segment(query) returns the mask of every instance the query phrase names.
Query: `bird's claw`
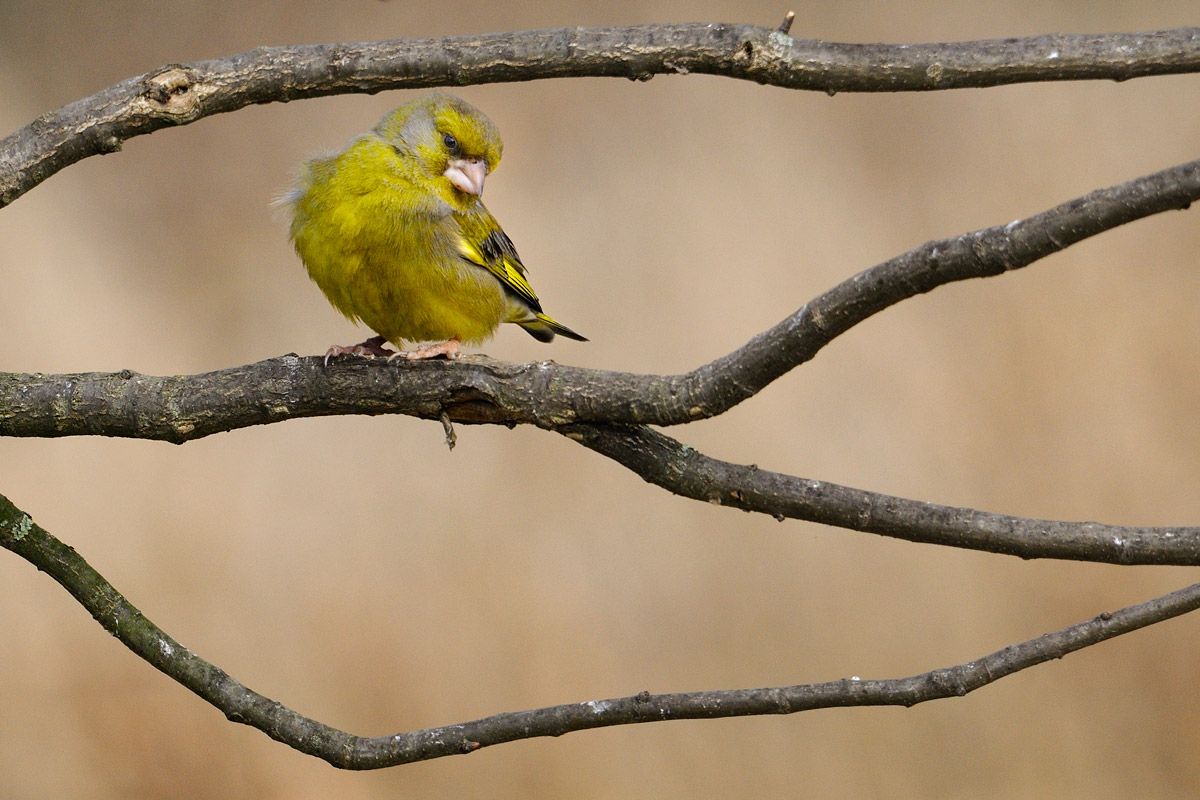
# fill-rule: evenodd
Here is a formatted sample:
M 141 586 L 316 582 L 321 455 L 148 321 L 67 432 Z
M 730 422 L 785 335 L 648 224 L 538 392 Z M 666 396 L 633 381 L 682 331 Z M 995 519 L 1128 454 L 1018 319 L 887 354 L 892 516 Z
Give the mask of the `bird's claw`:
M 443 356 L 449 360 L 458 360 L 461 343 L 459 339 L 452 338 L 444 342 L 422 346 L 408 351 L 400 351 L 389 356 L 389 362 L 397 359 L 414 360 L 423 360 Z
M 324 357 L 324 365 L 328 367 L 330 358 L 343 355 L 354 355 L 371 358 L 378 357 L 393 357 L 398 354 L 385 347 L 386 339 L 381 336 L 376 336 L 356 345 L 346 346 L 335 345 L 329 348 Z

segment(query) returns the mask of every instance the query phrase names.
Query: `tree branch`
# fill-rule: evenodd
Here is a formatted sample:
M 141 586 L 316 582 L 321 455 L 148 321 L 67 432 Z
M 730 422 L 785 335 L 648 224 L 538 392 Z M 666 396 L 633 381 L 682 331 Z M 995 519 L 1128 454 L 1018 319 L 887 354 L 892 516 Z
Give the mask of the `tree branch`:
M 784 518 L 798 519 L 916 542 L 971 549 L 1026 558 L 1053 558 L 1117 564 L 1200 566 L 1200 528 L 1115 526 L 1094 522 L 1069 522 L 1023 518 L 896 497 L 816 480 L 806 479 L 718 460 L 644 426 L 576 425 L 559 429 L 561 434 L 623 465 L 647 481 L 683 497 Z
M 0 435 L 41 437 L 99 435 L 183 442 L 242 427 L 310 416 L 395 413 L 463 423 L 532 424 L 548 429 L 579 422 L 674 425 L 721 414 L 813 357 L 830 341 L 875 314 L 906 299 L 956 281 L 994 276 L 1021 268 L 1084 239 L 1129 222 L 1167 210 L 1184 209 L 1200 197 L 1200 161 L 1193 161 L 1093 192 L 1021 220 L 925 244 L 839 283 L 737 350 L 681 376 L 644 375 L 566 366 L 547 361 L 516 365 L 476 355 L 455 361 L 389 362 L 338 358 L 326 369 L 319 359 L 289 356 L 195 376 L 155 377 L 132 372 L 55 375 L 0 373 Z
M 1200 608 L 1199 584 L 1017 644 L 966 663 L 905 678 L 885 680 L 852 679 L 782 687 L 631 696 L 505 713 L 454 725 L 380 737 L 358 737 L 306 717 L 250 689 L 186 648 L 152 623 L 71 548 L 44 530 L 0 495 L 0 544 L 47 573 L 77 599 L 105 629 L 147 662 L 221 710 L 230 720 L 253 726 L 276 740 L 345 769 L 374 769 L 464 753 L 506 742 L 610 726 L 684 719 L 703 719 L 793 713 L 831 707 L 898 705 L 907 707 L 932 700 L 966 695 L 1001 678 L 1098 643 Z
M 251 105 L 347 93 L 520 81 L 579 76 L 604 76 L 646 80 L 657 74 L 704 73 L 795 89 L 835 92 L 893 92 L 993 86 L 1029 82 L 1098 79 L 1122 81 L 1138 77 L 1200 71 L 1200 28 L 1126 34 L 1037 36 L 1020 39 L 906 45 L 833 43 L 793 38 L 773 29 L 745 25 L 693 23 L 596 28 L 577 28 L 430 39 L 401 39 L 380 42 L 261 48 L 242 54 L 183 65 L 169 65 L 125 81 L 45 115 L 0 142 L 0 208 L 62 169 L 86 157 L 117 151 L 129 138 Z

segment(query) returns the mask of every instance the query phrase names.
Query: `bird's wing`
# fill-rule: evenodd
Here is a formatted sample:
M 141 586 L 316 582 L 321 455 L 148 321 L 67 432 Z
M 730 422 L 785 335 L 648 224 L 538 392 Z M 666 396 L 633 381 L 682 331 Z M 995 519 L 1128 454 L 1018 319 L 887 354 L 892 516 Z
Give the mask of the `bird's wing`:
M 527 280 L 525 268 L 512 242 L 490 215 L 484 210 L 482 214 L 456 214 L 460 225 L 459 253 L 464 260 L 487 270 L 500 281 L 502 285 L 536 312 L 542 310 L 536 294 Z

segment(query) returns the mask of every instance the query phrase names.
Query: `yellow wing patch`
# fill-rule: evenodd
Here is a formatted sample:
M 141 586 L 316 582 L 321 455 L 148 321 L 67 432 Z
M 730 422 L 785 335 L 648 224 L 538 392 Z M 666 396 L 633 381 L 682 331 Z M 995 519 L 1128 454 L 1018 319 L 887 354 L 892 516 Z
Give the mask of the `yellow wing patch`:
M 507 290 L 514 294 L 527 304 L 536 312 L 541 312 L 541 307 L 536 294 L 526 278 L 526 271 L 512 242 L 502 230 L 494 228 L 481 238 L 464 235 L 460 240 L 460 253 L 464 259 L 478 266 L 485 268 L 501 282 Z

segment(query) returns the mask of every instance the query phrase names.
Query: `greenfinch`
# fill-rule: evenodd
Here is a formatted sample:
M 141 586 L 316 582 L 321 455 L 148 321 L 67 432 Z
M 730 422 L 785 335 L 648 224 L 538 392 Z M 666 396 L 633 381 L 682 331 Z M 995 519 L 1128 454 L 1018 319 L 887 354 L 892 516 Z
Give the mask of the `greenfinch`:
M 314 158 L 301 166 L 294 189 L 279 201 L 291 211 L 290 237 L 310 276 L 337 310 L 353 321 L 362 321 L 379 335 L 356 346 L 332 346 L 325 357 L 347 354 L 425 359 L 440 356 L 456 359 L 462 344 L 478 344 L 491 337 L 501 322 L 516 323 L 541 342 L 550 342 L 558 334 L 583 342 L 587 339 L 544 314 L 517 251 L 481 199 L 486 177 L 497 167 L 503 148 L 496 126 L 482 113 L 459 98 L 435 92 L 404 104 L 336 155 Z M 428 344 L 405 351 L 403 342 Z M 398 353 L 384 347 L 385 341 L 396 345 Z

